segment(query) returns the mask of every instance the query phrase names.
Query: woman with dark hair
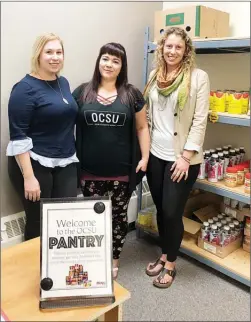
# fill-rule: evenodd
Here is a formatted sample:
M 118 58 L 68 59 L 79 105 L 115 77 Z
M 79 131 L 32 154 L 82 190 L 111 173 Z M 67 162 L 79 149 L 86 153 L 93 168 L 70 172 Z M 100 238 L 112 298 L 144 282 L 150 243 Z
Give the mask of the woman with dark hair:
M 109 43 L 101 47 L 97 60 L 92 80 L 77 87 L 73 93 L 79 107 L 79 115 L 77 123 L 76 134 L 77 155 L 80 162 L 80 172 L 79 176 L 81 188 L 84 196 L 110 196 L 112 201 L 113 251 L 113 277 L 116 278 L 118 273 L 118 262 L 128 229 L 127 216 L 127 209 L 131 194 L 141 180 L 146 171 L 149 155 L 150 139 L 146 116 L 145 101 L 140 91 L 128 82 L 127 69 L 127 59 L 126 52 L 123 46 L 117 43 Z

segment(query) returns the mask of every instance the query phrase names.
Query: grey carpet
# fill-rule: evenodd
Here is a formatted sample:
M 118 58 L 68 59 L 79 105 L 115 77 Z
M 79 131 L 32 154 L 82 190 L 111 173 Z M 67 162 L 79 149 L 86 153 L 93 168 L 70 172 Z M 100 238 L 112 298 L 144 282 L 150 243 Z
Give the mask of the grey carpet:
M 126 321 L 250 321 L 250 296 L 248 287 L 184 255 L 179 256 L 177 262 L 177 275 L 175 281 L 169 289 L 161 289 L 155 288 L 152 284 L 152 279 L 145 274 L 144 270 L 148 262 L 157 259 L 159 252 L 156 244 L 151 238 L 136 239 L 136 234 L 134 230 L 128 234 L 121 258 L 118 282 L 131 292 L 131 298 L 123 305 L 123 320 Z

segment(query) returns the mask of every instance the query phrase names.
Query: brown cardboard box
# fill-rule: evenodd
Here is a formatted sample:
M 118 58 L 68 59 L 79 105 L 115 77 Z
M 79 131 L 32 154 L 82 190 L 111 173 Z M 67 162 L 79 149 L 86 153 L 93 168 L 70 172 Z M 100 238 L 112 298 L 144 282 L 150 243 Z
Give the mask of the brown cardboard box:
M 155 12 L 154 39 L 155 43 L 160 38 L 161 32 L 167 28 L 174 26 L 180 27 L 186 30 L 188 34 L 191 38 L 213 38 L 228 37 L 230 36 L 229 19 L 229 13 L 228 13 L 211 8 L 203 6 L 194 6 L 196 5 L 179 8 L 174 8 Z
M 236 250 L 241 247 L 242 242 L 242 238 L 240 238 L 234 241 L 228 245 L 224 247 L 212 244 L 203 240 L 199 237 L 198 240 L 198 247 L 208 251 L 221 258 L 224 258 Z
M 192 195 L 188 200 L 185 207 L 184 214 L 185 217 L 191 217 L 194 212 L 195 211 L 204 207 L 208 205 L 209 204 L 218 205 L 222 202 L 223 198 L 223 197 L 216 195 L 212 193 L 207 192 L 205 193 L 201 193 L 194 196 Z
M 209 205 L 205 207 L 200 209 L 193 212 L 195 216 L 199 219 L 200 222 L 198 222 L 189 218 L 187 218 L 183 216 L 183 220 L 184 228 L 185 232 L 195 237 L 199 234 L 203 221 L 207 221 L 210 218 L 217 216 L 218 212 L 215 207 L 215 205 Z
M 250 253 L 250 245 L 248 246 L 247 244 L 243 243 L 243 250 L 244 250 Z

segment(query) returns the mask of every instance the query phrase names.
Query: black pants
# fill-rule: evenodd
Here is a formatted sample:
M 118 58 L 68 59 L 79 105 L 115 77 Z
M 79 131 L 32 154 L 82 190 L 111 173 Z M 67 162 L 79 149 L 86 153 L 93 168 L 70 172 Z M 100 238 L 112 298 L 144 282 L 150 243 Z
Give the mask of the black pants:
M 41 193 L 41 198 L 52 198 L 75 197 L 77 196 L 77 172 L 76 163 L 73 163 L 65 167 L 59 167 L 51 168 L 42 166 L 40 163 L 31 159 L 34 174 L 40 185 Z M 26 216 L 26 225 L 24 238 L 27 240 L 40 236 L 40 201 L 35 202 L 25 199 L 24 194 L 24 181 L 19 167 L 14 157 L 8 157 L 8 170 L 11 181 L 21 198 Z
M 128 229 L 128 225 L 127 210 L 129 202 L 131 195 L 129 192 L 129 183 L 125 182 L 115 181 L 83 181 L 82 190 L 84 197 L 97 196 L 111 196 L 112 206 L 112 219 L 113 241 L 113 259 L 119 259 L 125 240 L 127 233 Z
M 173 162 L 165 161 L 158 158 L 151 154 L 150 155 L 147 172 L 147 179 L 152 197 L 157 209 L 157 222 L 160 239 L 162 253 L 167 255 L 167 260 L 173 262 L 176 260 L 184 232 L 183 220 L 182 219 L 184 209 L 191 190 L 198 176 L 200 165 L 192 165 L 190 166 L 187 180 L 182 179 L 179 183 L 172 181 L 171 176 L 172 172 L 170 170 Z

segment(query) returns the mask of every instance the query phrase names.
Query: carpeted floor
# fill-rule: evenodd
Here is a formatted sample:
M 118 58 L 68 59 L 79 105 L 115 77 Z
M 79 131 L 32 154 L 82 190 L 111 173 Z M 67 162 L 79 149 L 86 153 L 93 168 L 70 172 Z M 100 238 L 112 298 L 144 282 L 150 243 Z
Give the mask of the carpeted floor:
M 177 261 L 177 276 L 171 288 L 162 290 L 155 288 L 152 284 L 152 278 L 148 277 L 144 272 L 147 262 L 155 260 L 158 256 L 158 248 L 153 240 L 149 238 L 140 239 L 136 239 L 136 231 L 131 231 L 128 235 L 121 257 L 118 282 L 131 292 L 131 299 L 126 302 L 123 307 L 123 320 L 126 321 L 250 321 L 250 289 L 246 286 L 184 255 L 180 255 Z

